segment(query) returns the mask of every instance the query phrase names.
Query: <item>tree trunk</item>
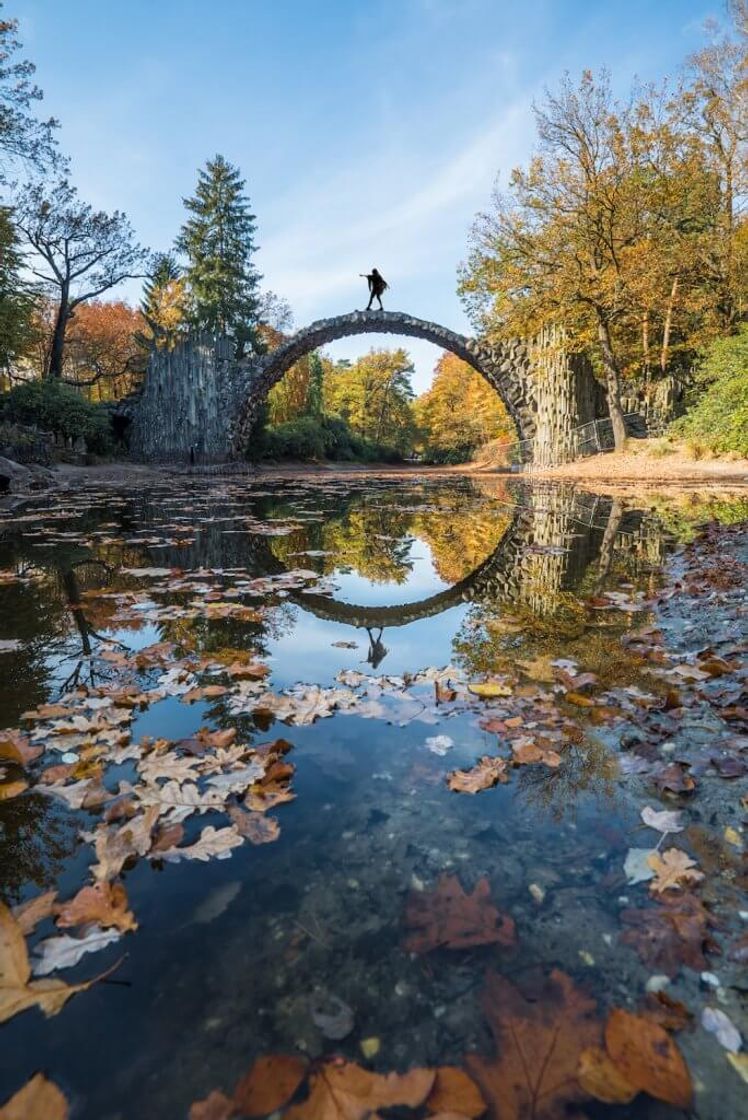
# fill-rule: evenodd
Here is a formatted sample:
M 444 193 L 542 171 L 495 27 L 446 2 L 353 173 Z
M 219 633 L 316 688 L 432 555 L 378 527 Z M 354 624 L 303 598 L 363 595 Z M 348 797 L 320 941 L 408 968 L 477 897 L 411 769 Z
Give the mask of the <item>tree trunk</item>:
M 663 330 L 662 346 L 660 357 L 660 368 L 663 375 L 665 374 L 669 357 L 669 348 L 674 307 L 678 290 L 679 280 L 676 276 L 673 282 L 667 307 Z
M 620 373 L 613 349 L 607 320 L 602 313 L 598 311 L 598 334 L 604 371 L 606 379 L 606 389 L 615 449 L 621 450 L 625 447 L 626 434 L 624 417 L 620 401 Z
M 51 379 L 61 380 L 63 373 L 65 338 L 67 326 L 70 316 L 68 288 L 62 288 L 52 339 L 46 376 Z

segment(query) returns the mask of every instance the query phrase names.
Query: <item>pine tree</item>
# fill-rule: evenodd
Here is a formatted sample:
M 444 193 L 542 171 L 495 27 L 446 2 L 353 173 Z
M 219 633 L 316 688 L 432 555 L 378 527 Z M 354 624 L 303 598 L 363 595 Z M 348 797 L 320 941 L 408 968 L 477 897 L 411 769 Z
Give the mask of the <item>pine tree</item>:
M 242 354 L 246 343 L 256 344 L 255 328 L 258 320 L 259 286 L 260 276 L 253 264 L 255 221 L 239 170 L 218 154 L 199 174 L 195 197 L 183 201 L 191 215 L 181 229 L 175 247 L 188 258 L 185 277 L 189 293 L 189 314 L 191 325 L 198 330 L 229 335 L 236 340 L 238 353 Z

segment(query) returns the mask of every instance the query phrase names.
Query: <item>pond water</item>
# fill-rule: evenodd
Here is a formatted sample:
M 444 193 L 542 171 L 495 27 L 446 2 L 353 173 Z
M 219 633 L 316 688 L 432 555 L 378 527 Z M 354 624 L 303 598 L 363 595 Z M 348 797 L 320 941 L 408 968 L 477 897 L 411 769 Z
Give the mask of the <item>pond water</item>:
M 559 969 L 595 1002 L 601 1023 L 611 1007 L 638 1008 L 663 971 L 621 938 L 625 910 L 648 906 L 647 885 L 629 883 L 623 866 L 629 849 L 655 848 L 660 836 L 642 825 L 641 806 L 680 808 L 680 801 L 660 804 L 639 766 L 618 767 L 621 742 L 641 711 L 666 709 L 669 686 L 628 639 L 648 626 L 666 556 L 704 520 L 746 517 L 745 499 L 649 498 L 641 503 L 499 480 L 412 481 L 356 478 L 267 483 L 172 478 L 139 491 L 102 485 L 45 495 L 0 514 L 0 727 L 19 729 L 27 746 L 45 748 L 22 769 L 5 750 L 0 806 L 0 898 L 12 908 L 54 889 L 59 905 L 93 882 L 122 884 L 136 926 L 50 975 L 73 985 L 111 971 L 48 1019 L 34 1006 L 1 1025 L 0 1100 L 41 1070 L 61 1088 L 80 1120 L 187 1116 L 191 1103 L 218 1089 L 229 1095 L 256 1058 L 270 1054 L 302 1055 L 313 1062 L 334 1054 L 380 1072 L 463 1065 L 468 1053 L 494 1057 L 488 973 L 504 976 L 540 1008 L 550 970 Z M 715 1040 L 699 1028 L 678 1036 L 697 1094 L 692 1112 L 641 1093 L 628 1105 L 559 1096 L 495 1116 L 680 1117 L 737 1118 L 742 1084 Z M 52 910 L 26 936 L 35 969 L 54 938 L 101 933 L 101 923 L 55 926 Z M 449 774 L 471 770 L 485 756 L 507 761 L 498 783 L 473 795 L 448 788 Z M 676 968 L 666 990 L 699 1017 L 706 997 L 698 968 Z M 491 893 L 486 910 L 443 910 L 445 893 Z M 740 988 L 720 979 L 728 1015 Z M 145 839 L 123 832 L 150 812 Z M 693 811 L 690 823 L 707 822 L 707 808 Z

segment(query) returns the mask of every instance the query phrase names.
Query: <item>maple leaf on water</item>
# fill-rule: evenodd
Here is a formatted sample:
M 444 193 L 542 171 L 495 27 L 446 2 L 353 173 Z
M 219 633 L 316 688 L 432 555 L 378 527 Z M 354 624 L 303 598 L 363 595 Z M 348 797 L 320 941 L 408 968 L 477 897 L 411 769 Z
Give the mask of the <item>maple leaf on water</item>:
M 495 1041 L 496 1055 L 492 1058 L 469 1054 L 465 1064 L 482 1091 L 494 1120 L 558 1120 L 567 1115 L 566 1106 L 587 1099 L 588 1095 L 579 1082 L 577 1074 L 581 1053 L 588 1048 L 598 1046 L 602 1038 L 602 1028 L 595 1016 L 596 1002 L 576 987 L 569 976 L 555 968 L 531 1000 L 507 980 L 495 973 L 489 973 L 482 1003 Z
M 506 947 L 512 946 L 516 939 L 514 922 L 510 917 L 501 913 L 491 902 L 489 882 L 486 878 L 480 879 L 471 895 L 466 893 L 456 875 L 442 875 L 432 892 L 411 891 L 406 904 L 404 924 L 409 931 L 403 946 L 409 952 L 426 953 L 438 948 L 461 949 L 496 943 Z
M 671 977 L 675 976 L 683 964 L 699 973 L 709 966 L 703 954 L 710 949 L 718 949 L 709 931 L 716 921 L 701 901 L 691 893 L 673 896 L 663 896 L 656 905 L 641 909 L 629 908 L 621 911 L 621 922 L 628 927 L 621 935 L 621 941 L 635 949 L 642 960 L 650 967 Z
M 307 1073 L 308 1063 L 302 1059 L 294 1056 L 278 1055 L 270 1055 L 256 1060 L 246 1075 L 240 1079 L 235 1088 L 233 1098 L 233 1105 L 242 1114 L 252 1117 L 265 1116 L 277 1110 L 287 1103 L 295 1093 Z
M 501 782 L 508 782 L 509 778 L 506 761 L 500 757 L 483 756 L 474 767 L 467 771 L 456 770 L 447 775 L 447 782 L 449 789 L 455 792 L 461 792 L 473 794 L 492 787 Z
M 654 872 L 655 877 L 651 884 L 651 890 L 659 893 L 669 889 L 681 889 L 685 882 L 696 883 L 704 878 L 703 873 L 696 869 L 696 863 L 682 850 L 675 848 L 670 848 L 661 855 L 655 851 L 649 857 L 647 862 Z
M 309 1094 L 307 1099 L 285 1111 L 285 1120 L 363 1120 L 377 1109 L 400 1105 L 415 1108 L 423 1104 L 434 1086 L 435 1074 L 431 1069 L 414 1069 L 404 1074 L 378 1074 L 369 1072 L 355 1063 L 342 1060 L 330 1060 L 322 1063 L 311 1071 L 309 1082 Z
M 626 1103 L 642 1090 L 655 1098 L 684 1109 L 690 1108 L 692 1098 L 692 1086 L 689 1071 L 676 1044 L 664 1029 L 650 1019 L 616 1008 L 610 1012 L 605 1029 L 605 1051 L 598 1048 L 583 1055 L 580 1068 L 583 1072 L 586 1064 L 588 1073 L 580 1073 L 582 1082 L 591 1094 L 601 1100 L 611 1103 Z M 595 1077 L 590 1076 L 596 1063 Z
M 37 1073 L 0 1108 L 0 1120 L 67 1120 L 69 1113 L 68 1103 L 64 1095 L 55 1083 L 50 1081 L 41 1073 Z

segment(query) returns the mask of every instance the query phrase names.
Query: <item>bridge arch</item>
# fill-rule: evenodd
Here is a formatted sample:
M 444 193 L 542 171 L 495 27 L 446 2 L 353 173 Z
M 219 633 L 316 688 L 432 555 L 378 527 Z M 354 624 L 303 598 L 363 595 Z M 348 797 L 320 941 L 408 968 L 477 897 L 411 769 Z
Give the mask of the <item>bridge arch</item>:
M 519 341 L 488 346 L 434 323 L 397 312 L 375 311 L 358 311 L 318 321 L 298 332 L 284 344 L 254 364 L 253 373 L 236 418 L 233 435 L 233 451 L 239 455 L 247 446 L 260 406 L 270 390 L 284 375 L 293 364 L 308 353 L 341 338 L 368 333 L 383 333 L 423 339 L 457 355 L 486 379 L 505 405 L 517 431 L 517 440 L 532 440 L 535 434 L 535 414 L 532 404 L 529 357 L 525 345 Z
M 453 585 L 422 600 L 394 605 L 359 605 L 337 600 L 330 596 L 312 592 L 292 592 L 290 596 L 298 606 L 321 619 L 366 629 L 395 628 L 441 614 L 445 611 L 489 592 L 510 596 L 520 577 L 520 559 L 532 531 L 532 515 L 525 507 L 518 505 L 515 509 L 512 519 L 493 551 L 471 572 Z

